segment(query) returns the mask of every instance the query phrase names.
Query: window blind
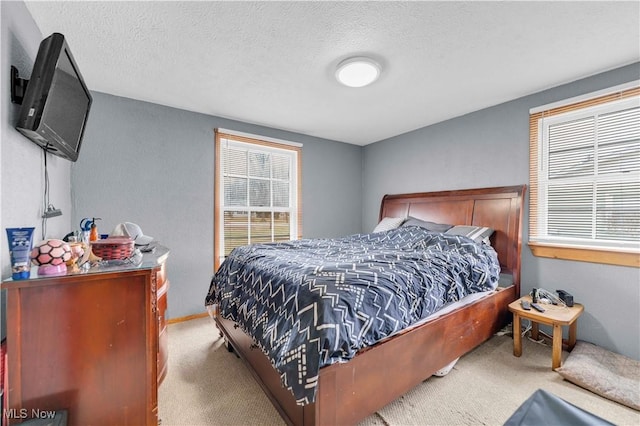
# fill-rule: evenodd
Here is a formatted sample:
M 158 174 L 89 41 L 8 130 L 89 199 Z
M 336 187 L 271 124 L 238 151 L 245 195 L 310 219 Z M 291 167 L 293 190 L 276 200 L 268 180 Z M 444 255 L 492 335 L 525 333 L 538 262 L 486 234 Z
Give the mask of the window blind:
M 299 185 L 300 148 L 216 132 L 216 185 L 217 191 L 215 208 L 216 240 L 214 249 L 216 253 L 216 268 L 233 249 L 241 245 L 298 239 L 300 232 Z
M 530 218 L 530 242 L 571 245 L 586 248 L 594 247 L 601 249 L 639 251 L 640 247 L 640 90 L 636 87 L 616 93 L 549 110 L 538 111 L 530 116 L 530 169 L 531 173 Z

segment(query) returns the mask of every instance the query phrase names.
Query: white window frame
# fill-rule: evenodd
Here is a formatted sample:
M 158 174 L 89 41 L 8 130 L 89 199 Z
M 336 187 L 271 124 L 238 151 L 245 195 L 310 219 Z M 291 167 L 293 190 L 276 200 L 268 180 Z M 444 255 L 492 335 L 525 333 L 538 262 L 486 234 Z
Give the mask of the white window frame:
M 229 132 L 223 133 L 216 129 L 216 142 L 215 201 L 214 224 L 215 233 L 214 238 L 214 269 L 216 270 L 225 258 L 224 235 L 224 212 L 229 211 L 246 211 L 248 215 L 248 243 L 251 244 L 251 212 L 285 212 L 289 213 L 290 226 L 289 233 L 291 239 L 301 239 L 301 144 L 260 137 L 237 132 Z M 249 200 L 246 206 L 226 206 L 224 192 L 224 153 L 223 144 L 236 149 L 245 150 L 249 152 L 258 152 L 282 155 L 289 158 L 290 175 L 289 184 L 289 207 L 279 207 L 271 206 L 265 207 L 251 206 Z M 270 182 L 274 181 L 273 175 L 264 179 Z M 271 240 L 274 241 L 274 228 L 272 228 Z M 251 196 L 247 191 L 247 197 Z M 273 190 L 271 194 L 273 200 Z

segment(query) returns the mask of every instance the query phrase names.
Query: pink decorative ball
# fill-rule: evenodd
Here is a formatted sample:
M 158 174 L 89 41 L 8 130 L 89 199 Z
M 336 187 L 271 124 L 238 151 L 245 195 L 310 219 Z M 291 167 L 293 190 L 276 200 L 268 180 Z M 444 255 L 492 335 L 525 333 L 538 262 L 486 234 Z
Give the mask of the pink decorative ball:
M 64 264 L 72 258 L 72 252 L 68 243 L 58 239 L 47 239 L 49 240 L 44 240 L 36 245 L 31 252 L 31 260 L 33 264 L 38 266 L 49 265 L 55 266 Z

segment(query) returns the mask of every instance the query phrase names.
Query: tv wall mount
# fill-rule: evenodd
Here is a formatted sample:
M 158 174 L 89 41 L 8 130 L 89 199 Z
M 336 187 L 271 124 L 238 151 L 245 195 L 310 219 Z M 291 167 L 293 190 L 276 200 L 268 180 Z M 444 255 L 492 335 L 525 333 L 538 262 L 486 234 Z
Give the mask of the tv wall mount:
M 28 79 L 24 79 L 19 77 L 18 69 L 12 65 L 11 68 L 11 102 L 21 105 L 23 101 L 29 81 Z

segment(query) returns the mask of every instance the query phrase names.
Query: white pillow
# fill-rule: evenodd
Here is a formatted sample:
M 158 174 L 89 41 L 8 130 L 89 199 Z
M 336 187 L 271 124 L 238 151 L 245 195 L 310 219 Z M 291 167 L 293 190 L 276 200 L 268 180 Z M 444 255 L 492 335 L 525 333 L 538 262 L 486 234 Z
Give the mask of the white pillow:
M 374 233 L 392 230 L 398 228 L 405 220 L 405 218 L 389 217 L 384 217 L 378 224 L 374 229 L 373 232 Z

